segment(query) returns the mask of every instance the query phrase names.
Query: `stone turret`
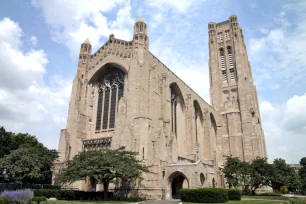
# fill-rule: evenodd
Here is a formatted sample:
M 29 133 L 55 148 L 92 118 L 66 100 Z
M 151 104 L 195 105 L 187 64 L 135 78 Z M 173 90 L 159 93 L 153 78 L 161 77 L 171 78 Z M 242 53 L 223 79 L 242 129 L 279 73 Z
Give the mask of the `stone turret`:
M 149 39 L 147 33 L 147 26 L 143 19 L 140 17 L 137 21 L 134 26 L 134 34 L 133 39 L 135 47 L 144 47 L 147 51 L 149 47 Z

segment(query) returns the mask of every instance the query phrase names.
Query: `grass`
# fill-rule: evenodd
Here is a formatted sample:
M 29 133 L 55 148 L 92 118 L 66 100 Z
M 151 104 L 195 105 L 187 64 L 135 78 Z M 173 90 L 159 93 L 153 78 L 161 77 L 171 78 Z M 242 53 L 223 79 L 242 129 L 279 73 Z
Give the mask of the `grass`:
M 287 200 L 288 198 L 289 197 L 279 196 L 242 196 L 243 199 L 260 199 L 275 200 Z
M 125 204 L 128 202 L 118 201 L 91 201 L 93 202 L 87 201 L 50 201 L 52 202 L 48 201 L 48 203 L 57 204 Z
M 282 202 L 280 201 L 276 202 L 278 201 L 268 200 L 243 200 L 239 201 L 229 201 L 228 204 L 278 204 Z M 199 203 L 193 203 L 185 202 L 182 204 L 201 204 Z

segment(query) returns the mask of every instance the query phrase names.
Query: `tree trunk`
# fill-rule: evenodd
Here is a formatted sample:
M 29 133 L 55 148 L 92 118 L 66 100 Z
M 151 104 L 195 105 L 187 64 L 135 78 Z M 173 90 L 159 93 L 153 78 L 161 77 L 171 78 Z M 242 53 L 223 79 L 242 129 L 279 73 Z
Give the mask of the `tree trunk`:
M 105 182 L 103 183 L 104 195 L 104 200 L 107 200 L 108 198 L 108 194 L 109 182 Z

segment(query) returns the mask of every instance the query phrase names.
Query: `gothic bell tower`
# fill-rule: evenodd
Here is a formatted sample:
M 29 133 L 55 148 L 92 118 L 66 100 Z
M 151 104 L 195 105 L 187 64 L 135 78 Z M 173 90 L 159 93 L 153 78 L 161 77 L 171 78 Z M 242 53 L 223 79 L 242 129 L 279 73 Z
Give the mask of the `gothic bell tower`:
M 209 61 L 210 83 L 210 92 L 211 104 L 215 110 L 219 112 L 222 117 L 221 127 L 218 128 L 220 139 L 218 144 L 221 148 L 223 152 L 219 152 L 224 156 L 232 155 L 234 157 L 238 157 L 242 160 L 249 161 L 258 157 L 267 157 L 264 134 L 262 129 L 256 88 L 253 80 L 251 67 L 249 61 L 242 31 L 238 24 L 237 16 L 233 15 L 228 20 L 218 23 L 212 22 L 208 24 L 209 36 Z

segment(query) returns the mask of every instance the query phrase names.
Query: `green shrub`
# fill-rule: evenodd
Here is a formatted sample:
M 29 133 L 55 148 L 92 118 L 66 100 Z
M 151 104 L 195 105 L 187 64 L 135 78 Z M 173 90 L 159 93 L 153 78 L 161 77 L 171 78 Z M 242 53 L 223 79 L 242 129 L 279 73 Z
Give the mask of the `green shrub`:
M 10 204 L 10 199 L 6 197 L 0 196 L 0 204 Z
M 38 197 L 43 196 L 47 198 L 52 198 L 50 197 L 54 198 L 59 196 L 61 190 L 55 189 L 38 189 L 34 190 L 34 196 Z
M 55 197 L 59 200 L 104 200 L 104 192 L 89 192 L 74 190 L 61 190 L 63 191 L 59 191 L 59 194 Z M 113 194 L 112 192 L 108 192 L 108 199 L 113 199 Z
M 228 202 L 228 193 L 227 189 L 215 188 L 199 188 L 197 189 L 181 189 L 180 192 L 181 201 L 186 202 L 206 203 L 224 203 Z
M 268 193 L 257 194 L 255 195 L 262 196 L 282 196 L 283 194 L 282 193 L 274 192 L 266 192 Z
M 37 203 L 38 204 L 39 204 L 43 201 L 47 201 L 46 197 L 42 196 L 39 196 L 35 197 L 31 200 Z
M 242 194 L 240 190 L 238 189 L 228 189 L 228 199 L 231 200 L 241 200 L 241 194 Z

